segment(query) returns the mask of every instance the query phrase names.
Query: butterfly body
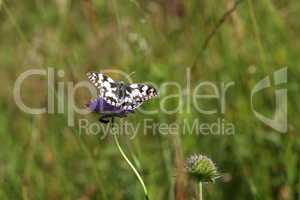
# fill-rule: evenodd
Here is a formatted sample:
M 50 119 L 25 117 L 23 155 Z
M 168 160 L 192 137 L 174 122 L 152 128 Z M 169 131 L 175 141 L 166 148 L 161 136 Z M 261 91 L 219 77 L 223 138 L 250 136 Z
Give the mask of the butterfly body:
M 117 115 L 126 116 L 127 113 L 131 112 L 138 107 L 145 101 L 150 99 L 158 95 L 157 90 L 153 87 L 149 85 L 140 83 L 128 84 L 123 83 L 125 82 L 119 81 L 115 81 L 109 77 L 103 74 L 95 72 L 88 72 L 87 76 L 89 80 L 95 87 L 99 89 L 99 96 L 89 104 L 92 110 L 95 111 L 91 105 L 95 106 L 95 102 L 103 104 L 98 106 L 96 112 L 101 113 L 101 114 L 106 113 L 106 115 Z

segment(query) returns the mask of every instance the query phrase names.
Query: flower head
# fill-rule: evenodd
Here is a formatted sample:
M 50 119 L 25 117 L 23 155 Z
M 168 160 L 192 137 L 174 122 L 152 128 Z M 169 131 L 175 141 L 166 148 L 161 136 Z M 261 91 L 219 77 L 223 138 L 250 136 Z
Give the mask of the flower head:
M 108 118 L 117 117 L 121 118 L 126 117 L 128 113 L 132 113 L 135 111 L 128 109 L 126 110 L 119 107 L 112 106 L 112 105 L 107 102 L 102 98 L 100 97 L 95 98 L 97 99 L 92 100 L 87 104 L 86 105 L 92 112 L 99 113 L 101 117 L 100 117 L 99 121 L 104 123 L 108 123 L 109 122 Z
M 206 156 L 199 154 L 194 154 L 187 158 L 185 165 L 186 170 L 189 176 L 193 178 L 199 182 L 214 182 L 219 176 L 217 169 L 213 161 Z
M 101 114 L 108 114 L 120 117 L 126 116 L 126 114 L 131 113 L 134 111 L 129 109 L 126 110 L 119 107 L 114 106 L 105 101 L 103 98 L 99 97 L 98 97 L 95 99 L 90 101 L 87 105 L 91 111 Z

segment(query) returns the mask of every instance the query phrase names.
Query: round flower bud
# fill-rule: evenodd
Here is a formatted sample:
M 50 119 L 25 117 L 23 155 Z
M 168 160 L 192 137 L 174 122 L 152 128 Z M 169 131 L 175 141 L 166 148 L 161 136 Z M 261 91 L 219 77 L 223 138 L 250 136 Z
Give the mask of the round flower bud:
M 188 175 L 194 179 L 199 182 L 214 182 L 215 180 L 216 179 L 220 177 L 217 171 L 217 169 L 213 161 L 206 156 L 198 154 L 195 154 L 188 157 L 185 163 L 185 168 Z

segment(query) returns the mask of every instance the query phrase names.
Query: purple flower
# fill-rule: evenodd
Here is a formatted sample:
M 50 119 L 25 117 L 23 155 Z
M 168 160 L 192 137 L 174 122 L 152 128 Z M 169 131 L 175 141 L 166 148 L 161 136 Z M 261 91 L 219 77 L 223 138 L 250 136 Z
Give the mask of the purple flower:
M 90 101 L 87 105 L 92 112 L 99 113 L 101 116 L 99 120 L 100 121 L 104 123 L 108 123 L 109 122 L 107 119 L 107 118 L 118 117 L 122 118 L 127 116 L 128 113 L 132 113 L 135 111 L 131 110 L 125 110 L 119 107 L 112 106 L 112 105 L 108 103 L 102 98 L 98 96 L 96 99 Z

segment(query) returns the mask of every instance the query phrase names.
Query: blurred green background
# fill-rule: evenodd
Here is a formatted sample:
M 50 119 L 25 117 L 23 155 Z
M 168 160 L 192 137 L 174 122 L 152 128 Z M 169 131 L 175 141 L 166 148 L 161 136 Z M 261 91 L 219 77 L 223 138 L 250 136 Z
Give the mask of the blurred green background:
M 283 199 L 300 199 L 300 141 L 299 128 L 300 36 L 300 1 L 268 0 L 243 0 L 227 17 L 226 12 L 235 6 L 233 0 L 218 1 L 214 0 L 109 0 L 83 0 L 79 1 L 63 0 L 28 0 L 24 1 L 10 0 L 0 0 L 0 142 L 0 199 L 104 199 L 143 199 L 143 191 L 134 175 L 121 157 L 111 137 L 101 139 L 99 135 L 79 134 L 78 119 L 87 118 L 92 122 L 98 120 L 96 115 L 83 116 L 76 113 L 74 128 L 67 125 L 67 114 L 51 114 L 33 115 L 22 112 L 17 106 L 13 97 L 14 82 L 22 72 L 31 69 L 45 69 L 49 67 L 64 70 L 65 76 L 55 80 L 62 83 L 86 81 L 85 72 L 118 69 L 127 73 L 136 72 L 131 78 L 138 82 L 150 81 L 158 85 L 173 80 L 186 87 L 186 69 L 191 68 L 191 88 L 204 81 L 217 83 L 234 81 L 236 85 L 229 89 L 226 98 L 226 112 L 209 115 L 200 114 L 193 108 L 172 114 L 161 112 L 151 115 L 144 115 L 138 112 L 125 120 L 132 123 L 143 123 L 143 119 L 153 119 L 153 123 L 177 123 L 181 125 L 184 120 L 192 124 L 195 119 L 205 123 L 215 122 L 219 117 L 235 125 L 235 135 L 160 134 L 157 128 L 148 132 L 141 128 L 137 136 L 131 140 L 125 136 L 120 136 L 121 144 L 142 175 L 148 187 L 151 199 L 196 199 L 196 189 L 193 183 L 185 178 L 181 169 L 185 158 L 192 153 L 202 153 L 212 158 L 224 176 L 215 183 L 205 185 L 204 199 Z M 288 88 L 288 132 L 283 135 L 259 121 L 251 110 L 250 101 L 251 90 L 259 80 L 283 67 L 288 67 L 288 83 L 280 87 Z M 40 76 L 33 76 L 25 81 L 22 87 L 22 98 L 27 105 L 38 107 L 47 106 L 47 78 Z M 271 87 L 259 95 L 255 101 L 257 109 L 266 116 L 273 116 L 275 105 L 275 87 Z M 159 108 L 161 99 L 165 96 L 179 93 L 174 86 L 161 92 L 161 97 L 143 105 L 144 109 Z M 91 98 L 88 91 L 81 89 L 76 92 L 76 104 L 81 107 Z M 205 109 L 219 108 L 219 101 L 209 100 L 200 103 Z M 168 99 L 167 106 L 171 109 L 178 105 L 179 99 Z M 69 99 L 65 94 L 65 106 Z M 213 37 L 207 39 L 213 31 Z

